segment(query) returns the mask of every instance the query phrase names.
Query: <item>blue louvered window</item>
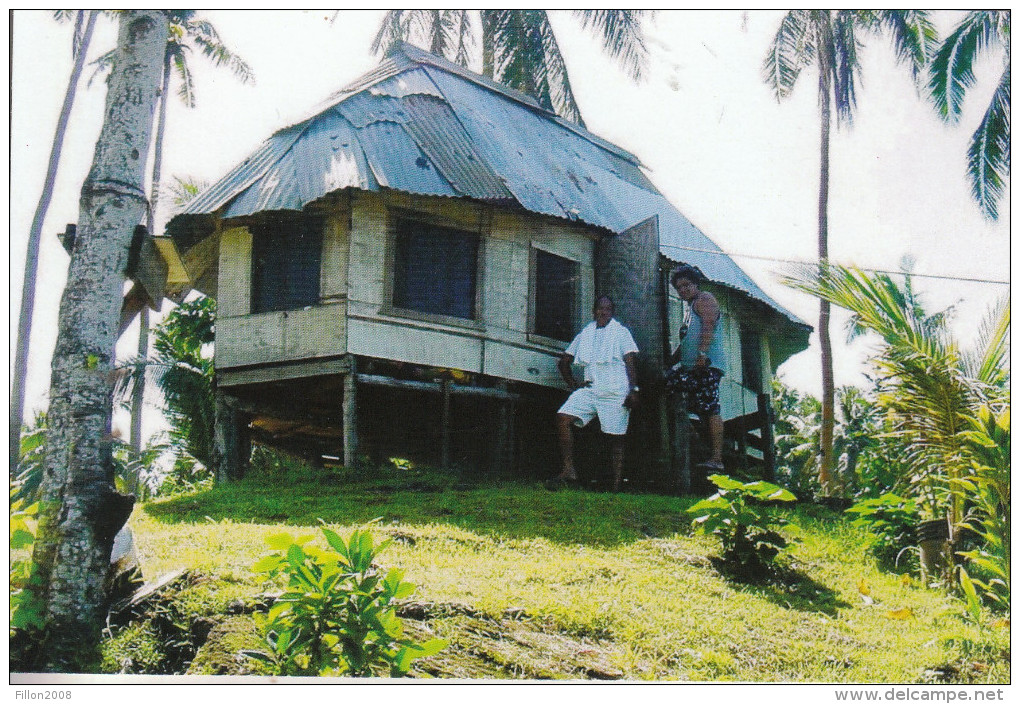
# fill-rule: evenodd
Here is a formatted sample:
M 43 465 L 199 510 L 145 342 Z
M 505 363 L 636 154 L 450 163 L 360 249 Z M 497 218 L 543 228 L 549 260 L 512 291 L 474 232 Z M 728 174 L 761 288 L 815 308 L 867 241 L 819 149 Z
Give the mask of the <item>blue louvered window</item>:
M 251 228 L 253 239 L 252 278 L 252 313 L 298 309 L 319 303 L 319 294 L 323 223 L 322 218 L 302 213 L 270 213 Z
M 472 320 L 476 319 L 476 300 L 478 273 L 479 238 L 478 234 L 411 220 L 397 219 L 394 242 L 393 306 L 422 313 Z

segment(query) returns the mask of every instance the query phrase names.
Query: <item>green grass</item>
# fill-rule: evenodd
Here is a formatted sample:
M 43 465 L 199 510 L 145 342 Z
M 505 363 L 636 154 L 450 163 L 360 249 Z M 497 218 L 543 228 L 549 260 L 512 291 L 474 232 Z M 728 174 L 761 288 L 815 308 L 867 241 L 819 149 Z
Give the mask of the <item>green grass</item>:
M 234 601 L 249 599 L 268 589 L 248 568 L 267 552 L 265 537 L 278 532 L 315 533 L 320 520 L 342 533 L 377 518 L 374 531 L 395 541 L 380 557 L 385 566 L 400 566 L 419 588 L 414 600 L 433 605 L 437 615 L 419 625 L 452 641 L 437 661 L 458 654 L 461 663 L 432 670 L 433 674 L 503 677 L 584 677 L 592 668 L 628 679 L 871 683 L 876 682 L 1009 682 L 1009 628 L 979 629 L 965 621 L 962 603 L 944 593 L 881 571 L 864 552 L 864 534 L 838 515 L 808 505 L 787 510 L 787 537 L 794 538 L 784 578 L 753 586 L 728 579 L 718 569 L 719 544 L 711 538 L 692 535 L 684 511 L 694 500 L 650 495 L 593 493 L 573 490 L 550 492 L 536 485 L 467 485 L 446 474 L 391 469 L 375 471 L 357 480 L 348 474 L 296 472 L 254 476 L 236 484 L 139 507 L 132 520 L 143 569 L 148 580 L 184 566 L 208 577 L 177 595 L 187 613 L 217 617 Z M 862 585 L 870 591 L 870 603 L 860 594 Z M 141 638 L 138 628 L 123 637 Z

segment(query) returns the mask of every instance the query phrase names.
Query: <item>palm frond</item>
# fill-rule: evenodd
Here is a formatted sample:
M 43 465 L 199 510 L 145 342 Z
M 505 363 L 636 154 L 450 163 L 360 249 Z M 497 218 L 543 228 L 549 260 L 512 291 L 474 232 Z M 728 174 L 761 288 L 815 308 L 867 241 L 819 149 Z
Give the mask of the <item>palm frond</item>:
M 470 67 L 470 59 L 474 44 L 473 37 L 473 30 L 468 10 L 444 10 L 441 19 L 441 25 L 447 48 L 445 57 L 449 60 L 465 67 Z
M 112 69 L 114 62 L 115 50 L 111 50 L 98 57 L 89 64 L 94 67 L 86 86 L 90 88 L 94 80 L 107 71 Z
M 1009 381 L 1011 310 L 1009 298 L 1004 296 L 991 306 L 982 321 L 978 331 L 975 350 L 963 355 L 963 365 L 968 375 L 993 388 L 1003 388 Z
M 200 48 L 204 56 L 211 60 L 215 66 L 228 68 L 242 83 L 249 84 L 254 83 L 255 79 L 253 70 L 243 59 L 228 48 L 221 40 L 215 27 L 206 20 L 192 20 L 186 25 L 187 35 L 194 44 Z
M 857 11 L 838 11 L 832 21 L 833 48 L 831 72 L 833 77 L 833 96 L 838 120 L 844 124 L 851 124 L 856 107 L 857 85 L 860 79 L 861 67 L 858 56 L 863 46 L 858 34 L 859 27 L 866 26 L 874 21 L 870 13 Z
M 210 185 L 207 181 L 191 176 L 173 176 L 169 189 L 172 204 L 175 212 L 179 212 L 193 199 Z
M 371 51 L 376 54 L 385 54 L 396 42 L 400 41 L 404 38 L 403 19 L 404 10 L 388 10 L 385 15 L 378 31 L 371 45 Z
M 880 15 L 882 24 L 891 35 L 898 60 L 909 67 L 915 83 L 920 83 L 938 47 L 938 33 L 927 10 L 881 10 Z
M 582 28 L 595 32 L 599 37 L 604 51 L 617 61 L 627 74 L 635 81 L 642 79 L 647 71 L 649 58 L 641 22 L 643 17 L 652 15 L 655 11 L 639 10 L 574 10 L 574 15 L 580 20 Z
M 948 36 L 936 53 L 931 63 L 929 85 L 930 94 L 940 118 L 954 124 L 961 115 L 963 102 L 968 90 L 975 83 L 974 65 L 980 54 L 998 37 L 999 17 L 995 11 L 976 11 L 968 13 L 953 32 Z
M 1010 169 L 1010 64 L 1007 62 L 995 94 L 978 128 L 973 135 L 968 152 L 968 173 L 971 179 L 973 195 L 986 218 L 993 220 L 998 219 L 998 204 L 1003 194 Z
M 814 60 L 817 49 L 810 12 L 805 10 L 792 10 L 784 16 L 776 33 L 771 42 L 763 64 L 763 77 L 767 85 L 771 87 L 778 101 L 784 99 L 790 95 L 802 70 Z
M 194 108 L 196 103 L 195 101 L 193 77 L 186 59 L 186 53 L 190 51 L 190 47 L 183 45 L 176 45 L 174 52 L 169 52 L 170 48 L 173 44 L 168 44 L 168 50 L 169 54 L 168 59 L 171 63 L 179 79 L 179 83 L 177 94 L 183 103 L 189 108 Z
M 543 10 L 502 10 L 489 13 L 493 19 L 492 30 L 494 78 L 501 83 L 532 96 L 545 109 L 554 111 L 546 61 L 545 35 L 542 26 L 548 22 Z

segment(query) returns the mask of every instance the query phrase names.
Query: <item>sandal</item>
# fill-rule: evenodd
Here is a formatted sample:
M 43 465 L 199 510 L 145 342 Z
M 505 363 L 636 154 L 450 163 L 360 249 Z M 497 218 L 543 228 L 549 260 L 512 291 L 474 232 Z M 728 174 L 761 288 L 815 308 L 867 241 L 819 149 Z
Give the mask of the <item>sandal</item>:
M 696 467 L 699 469 L 709 470 L 721 472 L 725 470 L 723 463 L 719 463 L 708 461 L 697 464 Z
M 563 488 L 576 488 L 579 484 L 579 480 L 576 478 L 566 478 L 557 476 L 546 481 L 544 485 L 546 489 L 553 491 Z

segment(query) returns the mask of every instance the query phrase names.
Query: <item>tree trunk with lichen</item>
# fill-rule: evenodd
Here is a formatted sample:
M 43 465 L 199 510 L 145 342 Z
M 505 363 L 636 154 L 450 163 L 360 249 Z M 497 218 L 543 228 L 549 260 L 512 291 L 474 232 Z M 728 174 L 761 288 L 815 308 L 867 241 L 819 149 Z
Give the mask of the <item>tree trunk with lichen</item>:
M 107 605 L 105 584 L 114 536 L 128 519 L 134 498 L 116 493 L 113 481 L 111 422 L 111 380 L 127 260 L 133 233 L 145 212 L 144 176 L 169 27 L 166 13 L 158 10 L 128 11 L 121 16 L 117 48 L 107 94 L 104 123 L 96 147 L 93 164 L 82 188 L 77 235 L 70 261 L 67 284 L 61 302 L 51 378 L 47 464 L 43 483 L 39 528 L 34 557 L 41 580 L 36 590 L 44 606 L 45 634 L 39 666 L 42 671 L 79 671 L 87 668 L 96 651 Z

